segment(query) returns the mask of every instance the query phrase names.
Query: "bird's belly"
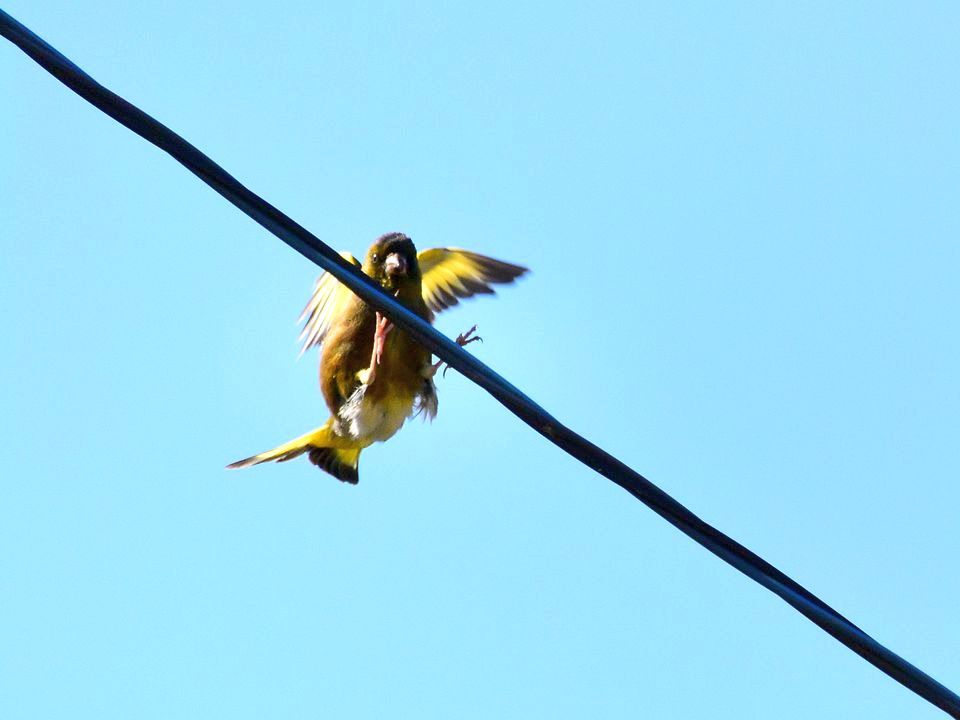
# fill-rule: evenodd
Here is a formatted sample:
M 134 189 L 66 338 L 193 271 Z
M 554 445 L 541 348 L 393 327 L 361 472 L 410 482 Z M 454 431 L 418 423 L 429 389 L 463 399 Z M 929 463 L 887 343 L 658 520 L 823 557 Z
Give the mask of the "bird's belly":
M 367 392 L 367 386 L 361 385 L 340 409 L 339 414 L 341 431 L 364 446 L 389 439 L 400 429 L 411 412 L 414 400 L 413 396 L 376 397 Z

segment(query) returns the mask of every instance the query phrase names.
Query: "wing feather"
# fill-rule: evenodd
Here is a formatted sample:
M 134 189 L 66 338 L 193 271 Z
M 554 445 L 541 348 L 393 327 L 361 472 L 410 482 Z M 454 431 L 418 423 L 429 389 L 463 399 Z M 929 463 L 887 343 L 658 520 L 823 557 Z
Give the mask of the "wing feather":
M 312 347 L 321 345 L 331 326 L 334 318 L 343 310 L 345 303 L 351 299 L 352 292 L 329 273 L 325 272 L 317 278 L 311 295 L 297 323 L 305 323 L 298 340 L 302 342 L 301 355 Z M 340 252 L 343 258 L 358 267 L 362 265 L 350 252 Z
M 457 248 L 434 248 L 419 252 L 418 258 L 423 280 L 423 298 L 430 310 L 436 313 L 458 304 L 459 300 L 479 294 L 494 294 L 491 284 L 510 283 L 527 272 L 526 268 Z

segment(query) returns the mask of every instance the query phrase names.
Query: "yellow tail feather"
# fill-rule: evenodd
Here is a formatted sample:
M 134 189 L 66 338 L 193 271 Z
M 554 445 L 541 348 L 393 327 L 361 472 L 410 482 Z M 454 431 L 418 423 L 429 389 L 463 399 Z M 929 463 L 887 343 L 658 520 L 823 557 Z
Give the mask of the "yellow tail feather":
M 226 469 L 236 469 L 248 467 L 270 461 L 283 462 L 293 459 L 307 452 L 311 462 L 340 480 L 354 484 L 358 482 L 358 467 L 360 448 L 334 433 L 329 419 L 324 425 L 312 431 L 273 449 L 230 464 Z

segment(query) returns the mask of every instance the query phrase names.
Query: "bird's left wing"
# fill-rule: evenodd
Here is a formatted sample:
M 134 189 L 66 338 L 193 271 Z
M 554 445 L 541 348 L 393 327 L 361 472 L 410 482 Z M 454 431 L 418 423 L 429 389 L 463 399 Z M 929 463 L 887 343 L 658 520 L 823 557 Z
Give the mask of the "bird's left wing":
M 417 255 L 422 275 L 423 298 L 430 310 L 437 313 L 459 303 L 459 299 L 470 297 L 476 294 L 490 294 L 494 292 L 489 284 L 508 283 L 527 272 L 526 268 L 457 248 L 436 248 L 424 250 Z
M 318 278 L 314 286 L 314 290 L 298 321 L 306 323 L 298 339 L 303 343 L 300 355 L 312 347 L 321 345 L 332 324 L 334 318 L 341 312 L 353 293 L 328 272 L 324 272 Z M 343 258 L 357 267 L 361 267 L 361 263 L 349 252 L 340 252 Z

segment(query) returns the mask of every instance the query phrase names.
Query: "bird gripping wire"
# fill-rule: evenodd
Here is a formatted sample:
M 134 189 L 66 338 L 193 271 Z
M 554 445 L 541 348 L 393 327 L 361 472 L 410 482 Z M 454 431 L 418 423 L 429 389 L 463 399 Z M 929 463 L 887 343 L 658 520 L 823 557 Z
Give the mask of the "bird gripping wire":
M 162 149 L 255 221 L 332 275 L 434 353 L 484 389 L 527 424 L 563 450 L 623 488 L 698 543 L 775 594 L 850 649 L 917 694 L 955 718 L 960 719 L 960 697 L 904 659 L 890 651 L 799 584 L 766 561 L 704 521 L 637 472 L 556 420 L 525 394 L 389 296 L 361 272 L 347 263 L 339 254 L 293 220 L 244 186 L 190 143 L 118 95 L 103 87 L 58 51 L 5 12 L 0 9 L 0 34 L 8 39 L 71 90 L 149 142 Z

